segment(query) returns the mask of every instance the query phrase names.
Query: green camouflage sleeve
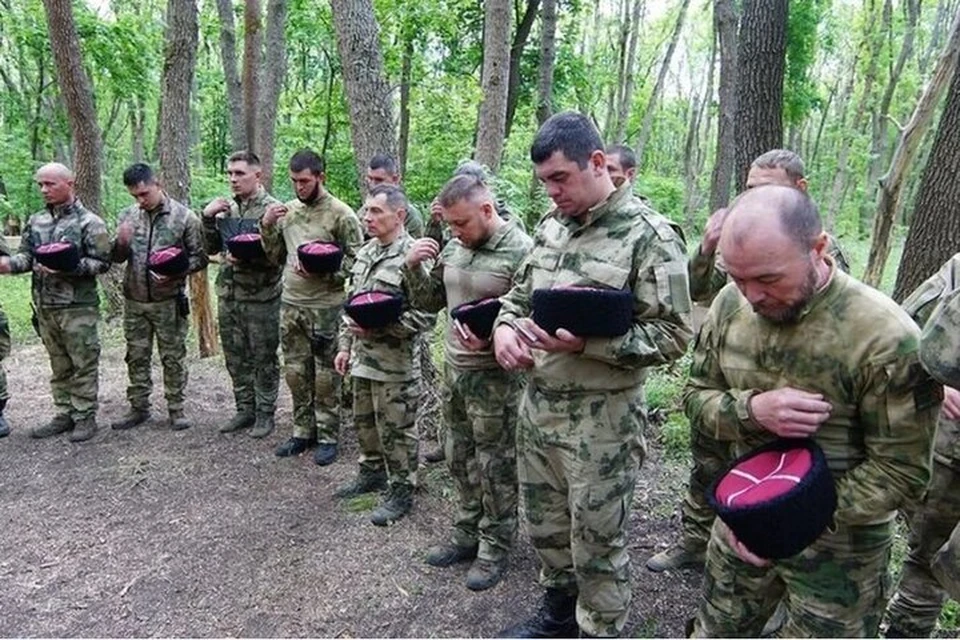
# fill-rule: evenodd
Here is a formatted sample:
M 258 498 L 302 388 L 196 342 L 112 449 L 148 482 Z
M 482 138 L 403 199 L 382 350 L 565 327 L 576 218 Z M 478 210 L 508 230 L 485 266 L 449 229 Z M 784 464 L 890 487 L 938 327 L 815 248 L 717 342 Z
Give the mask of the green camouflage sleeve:
M 110 238 L 103 220 L 97 216 L 91 215 L 82 230 L 82 237 L 81 241 L 83 246 L 82 255 L 74 275 L 93 276 L 104 273 L 109 270 L 112 263 L 110 254 L 111 248 Z
M 400 269 L 409 288 L 411 305 L 419 309 L 433 313 L 436 313 L 447 306 L 446 293 L 443 283 L 444 265 L 442 257 L 435 261 L 432 268 L 428 271 L 426 264 L 422 263 L 415 268 L 411 269 L 404 264 Z
M 954 388 L 960 388 L 960 287 L 942 297 L 923 328 L 920 345 L 920 359 L 926 370 L 939 382 Z
M 183 236 L 183 249 L 187 253 L 189 262 L 188 273 L 194 273 L 202 270 L 208 266 L 209 259 L 204 249 L 203 240 L 203 231 L 200 219 L 196 214 L 191 211 L 187 211 Z
M 219 254 L 222 250 L 222 239 L 217 224 L 217 220 L 216 216 L 207 216 L 201 214 L 201 218 L 203 234 L 204 248 L 208 255 Z
M 716 261 L 716 254 L 702 255 L 699 244 L 694 256 L 689 263 L 689 272 L 690 294 L 693 301 L 704 303 L 710 303 L 717 294 L 727 283 L 727 274 Z
M 127 261 L 131 253 L 131 249 L 130 244 L 122 245 L 118 242 L 118 238 L 115 236 L 111 242 L 110 256 L 111 262 L 119 264 Z M 131 209 L 127 208 L 122 211 L 117 217 L 117 226 L 118 234 L 120 228 L 129 216 Z
M 930 478 L 932 443 L 943 390 L 922 369 L 914 352 L 916 336 L 904 337 L 896 358 L 871 362 L 863 373 L 863 383 L 860 387 L 861 401 L 858 412 L 867 459 L 844 475 L 837 485 L 838 503 L 835 519 L 838 523 L 855 525 L 875 522 L 877 518 L 919 499 L 923 493 Z
M 31 271 L 33 267 L 33 259 L 35 248 L 33 245 L 32 218 L 28 220 L 23 229 L 20 238 L 20 244 L 17 253 L 10 256 L 10 265 L 11 273 L 23 273 Z
M 272 265 L 281 265 L 285 263 L 287 255 L 286 245 L 280 228 L 282 224 L 280 220 L 269 226 L 263 224 L 262 216 L 258 224 L 261 236 L 261 243 L 268 260 Z
M 356 260 L 357 252 L 364 242 L 363 233 L 359 219 L 356 214 L 351 211 L 349 213 L 345 213 L 339 217 L 336 232 L 336 238 L 343 251 L 343 258 L 341 266 L 341 271 L 347 278 Z
M 513 285 L 507 293 L 500 297 L 501 309 L 494 323 L 494 327 L 504 324 L 508 324 L 520 318 L 529 316 L 531 312 L 532 272 L 528 256 L 520 265 L 514 277 Z
M 667 240 L 658 238 L 649 246 L 640 245 L 635 261 L 638 265 L 636 280 L 633 285 L 634 305 L 634 324 L 625 335 L 614 338 L 587 338 L 582 356 L 625 368 L 639 368 L 659 365 L 674 361 L 684 354 L 692 336 L 691 323 L 691 305 L 688 282 L 687 260 L 683 245 L 679 238 Z

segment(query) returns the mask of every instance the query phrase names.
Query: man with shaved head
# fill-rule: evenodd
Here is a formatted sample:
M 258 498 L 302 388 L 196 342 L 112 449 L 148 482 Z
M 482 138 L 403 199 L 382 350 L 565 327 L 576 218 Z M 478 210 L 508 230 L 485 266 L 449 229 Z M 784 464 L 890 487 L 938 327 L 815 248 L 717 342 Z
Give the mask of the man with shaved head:
M 19 250 L 11 256 L 0 257 L 0 273 L 21 273 L 32 271 L 32 297 L 40 336 L 49 355 L 52 372 L 51 385 L 53 399 L 57 412 L 50 423 L 32 429 L 31 437 L 44 438 L 70 431 L 70 441 L 79 442 L 92 438 L 97 430 L 99 340 L 97 324 L 99 317 L 96 275 L 106 272 L 110 266 L 110 240 L 103 220 L 85 208 L 76 197 L 73 173 L 61 163 L 51 163 L 41 167 L 34 177 L 46 204 L 45 209 L 31 216 L 22 234 Z M 67 242 L 75 247 L 79 256 L 76 266 L 69 271 L 51 270 L 36 261 L 37 249 L 45 244 Z
M 781 599 L 786 605 L 783 637 L 876 637 L 889 583 L 887 572 L 896 509 L 920 498 L 929 479 L 932 436 L 941 397 L 940 387 L 925 373 L 918 360 L 919 328 L 890 298 L 841 272 L 826 250 L 827 242 L 815 205 L 802 190 L 780 186 L 762 186 L 745 193 L 733 205 L 718 242 L 732 281 L 716 296 L 695 344 L 690 380 L 683 396 L 685 411 L 695 430 L 732 443 L 738 455 L 779 438 L 812 438 L 823 451 L 836 485 L 837 505 L 831 526 L 815 541 L 794 557 L 773 561 L 757 557 L 720 521 L 715 521 L 707 550 L 704 594 L 694 622 L 694 637 L 757 637 Z

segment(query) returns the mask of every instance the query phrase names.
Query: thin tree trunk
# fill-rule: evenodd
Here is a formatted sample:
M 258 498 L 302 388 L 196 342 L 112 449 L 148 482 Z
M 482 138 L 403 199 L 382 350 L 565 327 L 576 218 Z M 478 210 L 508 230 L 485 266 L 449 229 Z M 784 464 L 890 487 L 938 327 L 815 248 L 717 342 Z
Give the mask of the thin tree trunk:
M 263 173 L 262 181 L 267 190 L 271 190 L 274 166 L 275 133 L 279 99 L 283 86 L 287 65 L 285 34 L 284 32 L 287 10 L 287 0 L 268 0 L 266 17 L 264 62 L 260 78 L 257 115 L 258 124 L 257 129 L 256 149 L 262 163 Z
M 525 11 L 519 22 L 510 50 L 507 101 L 505 128 L 505 137 L 509 137 L 512 127 L 519 96 L 519 91 L 521 83 L 521 66 L 522 56 L 538 11 L 540 0 L 527 0 Z
M 713 9 L 714 13 L 714 29 L 719 47 L 720 57 L 718 126 L 714 164 L 711 176 L 710 197 L 710 211 L 726 206 L 728 202 L 734 167 L 737 67 L 737 35 L 739 19 L 734 0 L 715 0 Z
M 698 179 L 702 171 L 702 154 L 700 144 L 701 139 L 700 132 L 702 117 L 707 105 L 712 98 L 716 56 L 716 39 L 711 43 L 710 58 L 706 86 L 702 94 L 695 96 L 694 105 L 684 147 L 685 200 L 684 207 L 684 218 L 687 228 L 693 228 L 695 214 L 701 203 L 700 185 Z M 710 136 L 704 136 L 705 140 Z
M 495 173 L 499 167 L 502 151 L 504 145 L 510 49 L 509 35 L 511 31 L 512 13 L 509 0 L 488 0 L 484 3 L 485 17 L 484 56 L 482 90 L 483 98 L 480 106 L 475 159 Z
M 634 0 L 629 25 L 629 36 L 623 64 L 623 76 L 619 99 L 617 118 L 617 125 L 614 137 L 615 142 L 619 144 L 625 141 L 628 122 L 633 103 L 635 83 L 635 69 L 641 19 L 643 12 L 644 0 Z
M 618 20 L 619 26 L 616 51 L 617 55 L 617 82 L 609 89 L 606 119 L 605 120 L 605 139 L 612 139 L 616 137 L 616 133 L 621 124 L 617 121 L 618 107 L 622 100 L 622 94 L 625 86 L 626 66 L 626 60 L 628 48 L 630 28 L 630 0 L 620 0 L 618 11 Z
M 235 18 L 233 0 L 217 0 L 216 5 L 220 23 L 220 50 L 226 88 L 230 142 L 233 152 L 247 148 L 243 104 L 243 91 L 237 67 L 236 38 Z
M 959 99 L 956 73 L 958 57 L 960 53 L 960 13 L 954 19 L 948 41 L 909 121 L 904 128 L 887 173 L 880 180 L 880 200 L 874 220 L 871 248 L 863 281 L 876 287 L 881 281 L 890 250 L 891 233 L 900 197 L 907 171 L 911 167 L 924 133 L 930 125 L 940 97 L 953 76 L 949 106 L 957 109 L 955 102 Z M 954 172 L 958 158 L 953 159 L 953 164 L 935 169 L 931 168 L 938 162 L 937 152 L 932 152 L 925 169 L 924 184 L 927 172 L 946 170 Z M 914 233 L 917 222 L 916 217 L 911 225 L 910 235 Z M 906 265 L 906 251 L 901 259 L 901 264 Z M 939 149 L 939 134 L 933 148 Z M 938 228 L 930 230 L 939 233 L 943 231 Z M 902 290 L 898 276 L 898 292 Z M 957 209 L 950 209 L 951 216 Z M 948 118 L 946 109 L 943 118 Z M 910 286 L 908 281 L 903 287 Z
M 244 21 L 243 85 L 244 126 L 247 149 L 255 153 L 259 153 L 257 133 L 258 123 L 257 113 L 259 101 L 258 96 L 260 91 L 259 82 L 259 73 L 263 38 L 261 28 L 262 7 L 260 0 L 245 0 Z
M 541 28 L 540 61 L 538 80 L 537 120 L 540 126 L 553 114 L 552 98 L 553 94 L 553 82 L 556 51 L 557 0 L 543 0 L 541 10 Z
M 400 115 L 398 145 L 398 156 L 401 175 L 406 173 L 408 156 L 410 121 L 410 98 L 412 67 L 412 60 L 414 52 L 414 44 L 412 32 L 405 35 L 402 54 L 401 67 L 400 94 Z
M 666 75 L 671 63 L 682 30 L 690 0 L 681 0 L 678 16 L 668 46 L 649 100 L 645 110 L 639 135 L 635 150 L 638 164 L 642 164 L 644 150 L 650 135 L 653 122 L 653 118 Z

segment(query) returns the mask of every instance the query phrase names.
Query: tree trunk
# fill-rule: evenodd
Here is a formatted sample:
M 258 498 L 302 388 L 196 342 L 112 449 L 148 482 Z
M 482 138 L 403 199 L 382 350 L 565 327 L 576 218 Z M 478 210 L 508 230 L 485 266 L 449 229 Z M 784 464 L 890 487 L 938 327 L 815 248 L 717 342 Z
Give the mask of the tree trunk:
M 260 78 L 257 115 L 258 125 L 257 130 L 256 149 L 262 163 L 263 173 L 262 181 L 268 191 L 272 188 L 274 164 L 275 133 L 279 99 L 283 86 L 287 65 L 285 36 L 284 32 L 287 9 L 287 0 L 268 0 L 265 35 L 265 51 Z
M 931 155 L 924 171 L 894 290 L 894 298 L 899 301 L 903 299 L 953 255 L 960 244 L 960 216 L 955 215 L 960 208 L 960 182 L 956 178 L 956 167 L 960 161 L 960 75 L 955 69 Z
M 349 108 L 354 155 L 358 176 L 363 176 L 369 159 L 376 153 L 394 154 L 396 146 L 390 88 L 384 76 L 382 56 L 378 33 L 379 29 L 374 12 L 372 0 L 332 0 L 332 8 L 343 77 Z M 364 181 L 360 179 L 362 189 Z
M 635 83 L 635 77 L 636 53 L 639 36 L 641 18 L 643 11 L 644 0 L 634 0 L 632 12 L 629 23 L 629 33 L 627 45 L 623 60 L 623 71 L 621 80 L 617 119 L 617 125 L 614 137 L 615 142 L 619 144 L 625 142 L 627 126 L 633 102 Z
M 142 96 L 138 96 L 129 103 L 128 108 L 130 112 L 131 138 L 131 150 L 133 162 L 142 162 L 146 158 L 145 139 L 145 101 Z
M 412 70 L 412 60 L 414 52 L 414 42 L 412 33 L 407 33 L 404 37 L 401 65 L 400 96 L 400 115 L 398 145 L 398 158 L 401 175 L 406 173 L 408 155 L 410 122 L 410 106 L 409 108 Z
M 702 116 L 713 95 L 713 88 L 716 58 L 716 38 L 711 44 L 709 65 L 706 86 L 702 94 L 695 94 L 693 107 L 684 147 L 685 200 L 684 205 L 684 219 L 686 228 L 690 229 L 694 228 L 696 211 L 701 206 L 702 196 L 700 190 L 699 177 L 702 172 L 703 156 L 701 148 L 701 135 L 700 135 Z M 702 139 L 708 139 L 709 135 L 705 135 Z
M 519 91 L 521 83 L 521 75 L 520 71 L 523 52 L 526 46 L 541 0 L 527 0 L 525 11 L 519 22 L 510 50 L 506 116 L 505 127 L 505 137 L 509 137 L 519 97 Z
M 70 0 L 43 0 L 60 93 L 65 106 L 72 133 L 74 152 L 73 167 L 76 177 L 76 192 L 86 207 L 97 213 L 101 214 L 101 178 L 103 171 L 103 157 L 101 133 L 97 120 L 93 94 L 90 81 L 83 67 L 83 59 Z
M 487 0 L 484 4 L 485 18 L 484 54 L 482 90 L 483 98 L 480 105 L 475 159 L 493 172 L 498 170 L 504 144 L 507 102 L 507 88 L 508 83 L 512 13 L 510 0 Z
M 737 70 L 737 35 L 739 19 L 736 10 L 735 0 L 714 0 L 714 28 L 719 46 L 720 56 L 718 127 L 714 165 L 711 177 L 710 198 L 710 210 L 713 211 L 728 204 L 734 164 Z
M 220 22 L 220 50 L 226 88 L 227 103 L 229 119 L 229 132 L 232 150 L 237 151 L 247 148 L 243 106 L 243 93 L 237 66 L 235 18 L 233 0 L 217 0 L 216 4 Z
M 635 150 L 638 165 L 642 165 L 644 149 L 648 141 L 652 128 L 653 118 L 666 75 L 669 68 L 682 30 L 690 0 L 681 0 L 681 4 L 675 25 L 653 89 L 645 110 L 640 132 Z M 777 0 L 777 2 L 787 2 L 787 0 Z
M 948 110 L 960 108 L 956 74 L 958 56 L 960 52 L 960 13 L 954 20 L 947 43 L 908 123 L 904 128 L 887 173 L 880 181 L 880 200 L 874 220 L 871 248 L 863 281 L 872 286 L 879 286 L 890 250 L 890 238 L 900 196 L 908 169 L 912 164 L 924 134 L 931 122 L 941 95 L 952 77 L 951 93 L 941 121 L 940 129 L 924 173 L 920 195 L 922 195 L 929 175 L 931 179 L 931 188 L 947 188 L 936 183 L 944 169 L 955 174 L 955 164 L 940 167 L 938 153 L 960 152 L 960 147 L 940 149 L 942 131 L 944 145 L 957 144 L 957 140 L 948 134 L 956 135 L 956 122 L 950 120 L 958 115 Z M 910 291 L 914 285 L 912 275 L 898 276 L 897 292 Z M 931 228 L 926 233 L 942 234 L 946 240 L 947 220 Z M 919 234 L 918 224 L 920 220 L 915 216 L 907 239 Z M 906 263 L 906 248 L 901 261 L 901 271 L 920 268 Z M 956 209 L 943 211 L 945 216 L 954 216 Z M 921 209 L 918 203 L 923 199 L 918 195 L 917 214 Z
M 260 0 L 245 0 L 244 7 L 244 30 L 243 77 L 243 100 L 245 131 L 245 136 L 248 150 L 259 154 L 257 135 L 258 121 L 257 115 L 259 88 L 259 75 L 262 44 L 261 20 L 262 8 Z
M 737 193 L 744 190 L 750 165 L 757 156 L 772 149 L 781 147 L 783 138 L 782 115 L 788 9 L 788 0 L 744 0 L 740 29 L 738 51 L 737 110 L 735 125 L 735 181 Z
M 543 0 L 541 11 L 541 28 L 540 61 L 538 79 L 537 119 L 540 126 L 553 114 L 552 98 L 553 94 L 553 82 L 556 51 L 557 0 Z

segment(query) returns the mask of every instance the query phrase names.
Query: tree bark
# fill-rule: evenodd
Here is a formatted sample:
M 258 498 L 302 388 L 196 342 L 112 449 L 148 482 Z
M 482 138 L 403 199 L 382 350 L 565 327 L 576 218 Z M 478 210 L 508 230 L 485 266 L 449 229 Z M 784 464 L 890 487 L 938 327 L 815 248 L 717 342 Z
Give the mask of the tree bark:
M 262 162 L 263 176 L 262 181 L 268 191 L 272 189 L 272 182 L 274 166 L 275 133 L 279 99 L 283 86 L 287 63 L 285 35 L 284 31 L 287 11 L 287 0 L 268 0 L 267 8 L 265 38 L 265 49 L 260 77 L 257 114 L 257 137 L 255 146 Z
M 244 21 L 243 84 L 244 129 L 248 150 L 259 154 L 257 133 L 258 123 L 257 111 L 259 102 L 259 74 L 262 44 L 261 20 L 262 8 L 260 0 L 245 0 Z
M 690 0 L 682 0 L 673 31 L 653 89 L 645 110 L 635 150 L 638 165 L 642 165 L 644 149 L 649 139 L 653 122 L 653 118 L 666 75 L 669 68 L 681 34 Z M 789 0 L 776 0 L 785 3 Z
M 398 158 L 401 175 L 406 173 L 408 155 L 410 122 L 410 109 L 409 104 L 410 98 L 412 67 L 412 60 L 414 52 L 414 42 L 412 33 L 405 33 L 404 38 L 401 65 L 400 96 L 400 114 L 398 144 Z
M 737 69 L 737 35 L 739 19 L 734 0 L 714 0 L 714 28 L 719 46 L 720 58 L 720 69 L 718 87 L 719 100 L 717 137 L 714 167 L 711 175 L 710 198 L 710 211 L 726 206 L 728 202 L 734 166 Z
M 694 217 L 701 204 L 702 198 L 699 181 L 703 166 L 703 155 L 701 147 L 701 139 L 709 139 L 709 135 L 701 136 L 701 124 L 706 106 L 712 98 L 716 61 L 716 41 L 715 37 L 710 50 L 710 59 L 707 77 L 707 82 L 702 94 L 695 94 L 691 116 L 684 147 L 684 158 L 683 162 L 685 179 L 684 219 L 686 228 L 693 229 L 695 222 Z
M 953 78 L 948 104 L 941 119 L 944 144 L 957 144 L 957 140 L 949 136 L 956 133 L 956 123 L 950 119 L 958 116 L 949 109 L 960 109 L 957 103 L 960 99 L 956 70 L 960 48 L 960 13 L 954 19 L 949 38 L 908 124 L 904 128 L 887 173 L 880 181 L 880 200 L 874 220 L 871 248 L 863 281 L 872 286 L 879 286 L 890 251 L 890 236 L 906 175 L 915 158 L 921 141 L 934 116 L 939 99 L 951 78 Z M 955 165 L 936 166 L 940 159 L 938 154 L 957 153 L 960 147 L 940 149 L 941 136 L 939 131 L 927 163 L 920 191 L 922 195 L 929 174 L 931 182 L 930 188 L 947 188 L 936 183 L 944 169 L 953 173 Z M 898 276 L 897 292 L 912 291 L 914 275 Z M 950 228 L 944 220 L 939 226 L 932 226 L 927 232 L 945 235 Z M 915 214 L 907 239 L 921 232 L 916 228 L 921 221 Z M 901 269 L 911 270 L 920 268 L 907 263 L 906 247 L 901 260 Z M 954 216 L 956 209 L 943 211 L 944 216 Z M 917 213 L 921 211 L 919 193 Z M 917 241 L 924 242 L 922 234 Z M 960 158 L 953 157 L 953 163 Z
M 519 22 L 510 50 L 510 54 L 505 129 L 505 137 L 509 137 L 512 127 L 519 96 L 521 81 L 521 64 L 523 52 L 529 39 L 530 33 L 538 11 L 540 0 L 527 0 L 525 11 Z
M 620 90 L 617 109 L 617 125 L 614 137 L 615 142 L 619 144 L 625 142 L 627 126 L 633 102 L 635 83 L 635 72 L 637 43 L 639 39 L 640 24 L 643 11 L 644 0 L 635 0 L 629 22 L 629 35 L 623 58 L 622 76 L 620 82 Z
M 552 99 L 553 95 L 553 82 L 556 51 L 557 0 L 543 0 L 541 10 L 541 27 L 540 60 L 538 79 L 538 90 L 537 115 L 538 125 L 542 125 L 553 113 Z
M 480 105 L 475 159 L 495 173 L 499 167 L 505 136 L 510 48 L 509 36 L 511 32 L 512 12 L 509 0 L 487 0 L 484 4 L 485 17 L 484 54 L 482 90 L 483 98 Z
M 216 4 L 220 23 L 220 50 L 226 88 L 227 103 L 229 119 L 229 133 L 232 150 L 237 151 L 247 148 L 246 134 L 243 110 L 243 95 L 241 83 L 237 68 L 236 35 L 234 9 L 233 0 L 217 0 Z

